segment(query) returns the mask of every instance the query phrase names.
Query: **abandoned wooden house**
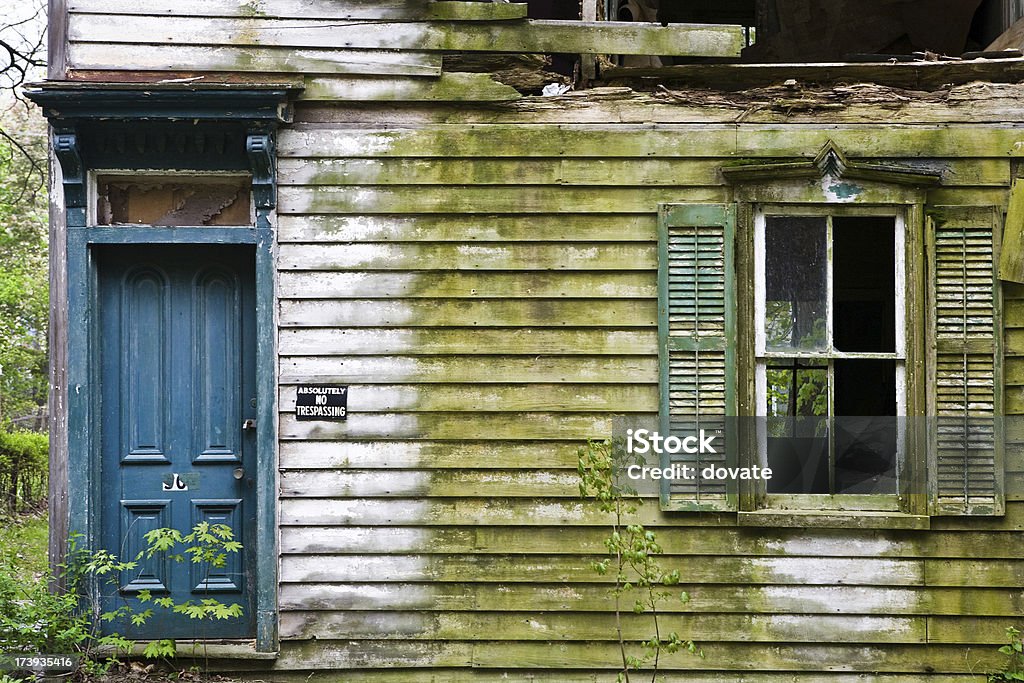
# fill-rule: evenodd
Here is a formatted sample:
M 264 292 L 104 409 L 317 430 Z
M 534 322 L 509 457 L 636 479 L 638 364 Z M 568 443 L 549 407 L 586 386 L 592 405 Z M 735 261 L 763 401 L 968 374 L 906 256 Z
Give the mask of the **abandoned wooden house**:
M 663 680 L 702 683 L 967 683 L 1001 668 L 1005 630 L 1024 615 L 1024 431 L 1012 416 L 1024 413 L 1024 31 L 1021 0 L 614 0 L 531 0 L 527 3 L 393 0 L 50 0 L 50 78 L 29 91 L 51 122 L 53 153 L 52 550 L 59 559 L 70 533 L 127 557 L 143 547 L 145 531 L 206 521 L 230 524 L 243 549 L 211 573 L 153 558 L 122 577 L 115 598 L 132 601 L 142 588 L 180 600 L 208 595 L 243 606 L 242 616 L 202 626 L 160 615 L 132 634 L 142 638 L 207 638 L 221 666 L 268 680 L 341 682 L 610 681 L 622 667 L 617 623 L 631 643 L 653 637 L 648 614 L 615 614 L 611 577 L 595 574 L 612 518 L 579 494 L 578 449 L 590 439 L 612 438 L 617 416 L 652 420 L 672 435 L 731 416 L 763 419 L 715 432 L 728 448 L 686 459 L 734 468 L 772 468 L 772 479 L 666 479 L 630 519 L 652 529 L 691 600 L 663 606 L 662 626 L 696 642 L 705 655 L 661 653 Z

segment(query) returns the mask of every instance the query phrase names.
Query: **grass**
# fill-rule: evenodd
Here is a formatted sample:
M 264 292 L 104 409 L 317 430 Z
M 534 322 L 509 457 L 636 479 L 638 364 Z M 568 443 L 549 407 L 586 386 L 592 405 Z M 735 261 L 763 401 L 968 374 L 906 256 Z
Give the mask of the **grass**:
M 48 519 L 46 513 L 40 514 L 23 515 L 11 518 L 0 518 L 0 556 L 8 560 L 27 577 L 31 576 L 38 578 L 48 574 Z

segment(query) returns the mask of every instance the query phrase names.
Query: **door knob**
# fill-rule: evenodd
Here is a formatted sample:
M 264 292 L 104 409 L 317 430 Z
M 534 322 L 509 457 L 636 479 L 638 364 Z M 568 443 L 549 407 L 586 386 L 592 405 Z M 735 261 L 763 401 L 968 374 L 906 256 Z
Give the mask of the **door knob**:
M 237 480 L 241 480 L 245 475 L 245 471 L 243 467 L 238 467 L 233 470 L 233 477 Z

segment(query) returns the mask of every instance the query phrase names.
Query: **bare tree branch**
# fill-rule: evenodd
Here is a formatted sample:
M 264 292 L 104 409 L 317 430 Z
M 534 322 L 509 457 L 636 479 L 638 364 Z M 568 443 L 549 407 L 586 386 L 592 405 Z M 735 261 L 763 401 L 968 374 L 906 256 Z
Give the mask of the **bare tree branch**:
M 8 13 L 8 17 L 0 21 L 0 104 L 3 110 L 10 111 L 11 107 L 20 105 L 28 111 L 33 106 L 22 94 L 21 90 L 28 83 L 42 75 L 42 70 L 46 65 L 45 43 L 46 15 L 46 0 L 32 0 L 18 5 L 18 9 Z M 4 111 L 0 111 L 0 140 L 9 149 L 24 157 L 30 166 L 15 201 L 20 201 L 27 197 L 33 200 L 37 191 L 46 185 L 46 172 L 41 145 L 27 144 L 15 130 L 7 127 L 3 115 Z

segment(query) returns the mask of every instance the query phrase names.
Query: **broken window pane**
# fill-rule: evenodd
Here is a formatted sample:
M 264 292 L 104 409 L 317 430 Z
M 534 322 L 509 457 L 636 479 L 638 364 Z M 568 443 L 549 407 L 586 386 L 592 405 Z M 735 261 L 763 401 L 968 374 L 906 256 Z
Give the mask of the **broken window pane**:
M 893 219 L 884 217 L 834 217 L 833 222 L 833 274 L 834 344 L 836 349 L 848 352 L 894 352 L 896 348 L 895 332 L 895 235 Z
M 767 217 L 765 232 L 765 264 L 766 292 L 764 329 L 767 351 L 821 350 L 827 347 L 826 309 L 827 289 L 827 226 L 825 217 L 774 217 Z
M 96 225 L 201 226 L 250 225 L 252 221 L 250 193 L 251 182 L 248 177 L 213 176 L 204 178 L 186 178 L 175 176 L 154 176 L 130 178 L 123 177 L 101 176 L 97 181 Z
M 896 416 L 896 360 L 843 359 L 834 361 L 835 391 L 835 476 L 835 493 L 897 493 L 896 466 L 898 423 Z

